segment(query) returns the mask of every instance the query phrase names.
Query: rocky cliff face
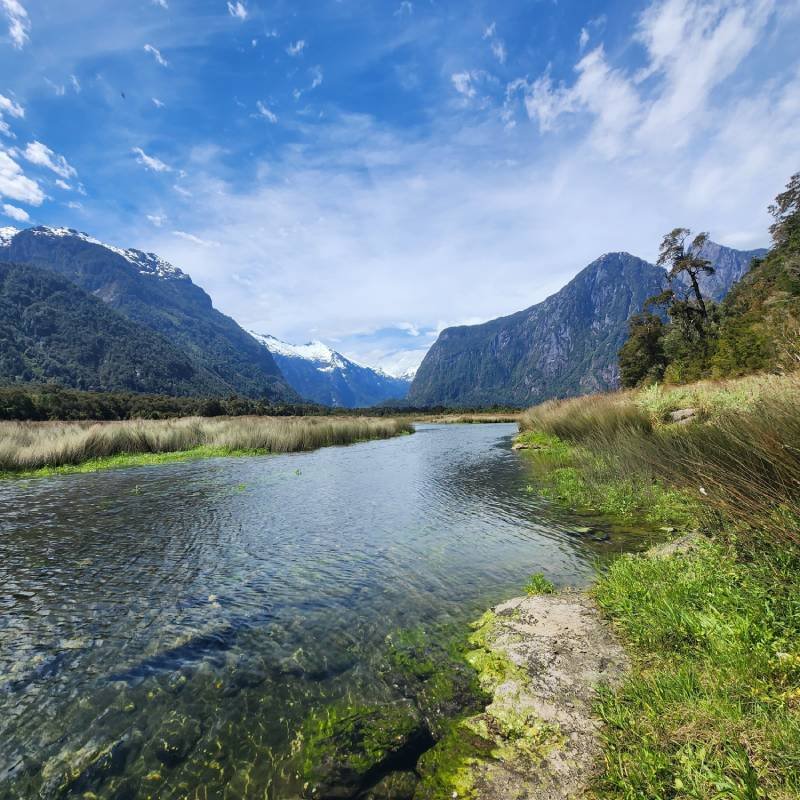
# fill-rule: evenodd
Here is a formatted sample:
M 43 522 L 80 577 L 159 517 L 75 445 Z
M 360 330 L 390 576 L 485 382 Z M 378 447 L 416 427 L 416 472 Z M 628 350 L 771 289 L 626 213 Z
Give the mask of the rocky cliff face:
M 641 310 L 646 299 L 662 290 L 666 283 L 665 270 L 627 253 L 608 253 L 587 266 L 559 292 L 526 310 L 479 325 L 445 329 L 421 364 L 409 393 L 409 402 L 416 405 L 450 405 L 473 406 L 496 404 L 527 406 L 552 398 L 616 389 L 619 378 L 617 355 L 626 338 L 628 317 Z M 718 271 L 704 284 L 710 296 L 718 300 L 746 270 L 753 256 L 764 251 L 748 253 L 710 244 L 708 256 Z

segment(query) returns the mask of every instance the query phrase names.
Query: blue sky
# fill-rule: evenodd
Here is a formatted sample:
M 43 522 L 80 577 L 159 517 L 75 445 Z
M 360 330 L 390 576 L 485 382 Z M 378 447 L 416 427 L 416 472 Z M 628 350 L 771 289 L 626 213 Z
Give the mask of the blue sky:
M 298 343 L 318 337 L 357 360 L 397 370 L 416 364 L 444 325 L 483 321 L 541 301 L 604 251 L 625 250 L 653 259 L 662 233 L 678 224 L 708 230 L 721 242 L 742 248 L 767 244 L 766 206 L 800 164 L 800 3 L 795 0 L 669 0 L 612 2 L 424 0 L 297 0 L 0 0 L 0 225 L 50 224 L 72 226 L 117 245 L 154 250 L 185 270 L 244 326 Z

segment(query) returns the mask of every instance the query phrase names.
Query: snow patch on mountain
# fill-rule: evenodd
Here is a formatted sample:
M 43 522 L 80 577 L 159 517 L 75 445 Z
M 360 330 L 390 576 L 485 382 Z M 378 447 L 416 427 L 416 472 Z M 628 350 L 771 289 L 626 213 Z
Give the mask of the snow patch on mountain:
M 265 335 L 250 331 L 251 334 L 274 354 L 280 355 L 291 358 L 298 358 L 314 362 L 320 371 L 329 371 L 333 369 L 346 369 L 349 364 L 353 363 L 320 341 L 312 341 L 302 345 L 296 345 L 285 342 L 269 335 Z
M 73 238 L 102 247 L 122 257 L 136 268 L 141 274 L 153 276 L 164 279 L 189 279 L 188 275 L 178 268 L 153 253 L 147 253 L 133 248 L 123 249 L 101 241 L 83 232 L 71 228 L 59 227 L 41 226 L 29 230 L 33 235 L 62 238 Z M 4 242 L 0 239 L 0 244 L 8 244 L 11 240 Z
M 18 229 L 8 226 L 10 227 L 0 227 L 0 246 L 6 246 L 10 244 L 12 239 L 20 232 Z

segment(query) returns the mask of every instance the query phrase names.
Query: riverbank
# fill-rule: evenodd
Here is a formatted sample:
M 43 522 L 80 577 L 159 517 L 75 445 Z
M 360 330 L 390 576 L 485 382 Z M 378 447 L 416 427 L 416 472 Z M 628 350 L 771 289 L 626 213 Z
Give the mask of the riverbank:
M 111 422 L 40 422 L 36 423 L 0 422 L 0 476 L 38 476 L 157 464 L 201 458 L 309 451 L 321 447 L 387 438 L 413 432 L 413 426 L 407 421 L 389 418 L 265 417 L 254 416 L 229 418 L 190 417 L 172 420 L 138 420 Z
M 601 798 L 796 798 L 800 792 L 800 419 L 800 393 L 797 379 L 769 377 L 664 390 L 660 388 L 545 404 L 526 413 L 519 442 L 532 466 L 533 485 L 566 505 L 660 525 L 674 535 L 693 527 L 704 531 L 689 538 L 692 544 L 618 559 L 591 589 L 591 597 L 619 636 L 631 661 L 630 673 L 617 685 L 600 685 L 594 711 L 602 724 L 602 751 L 591 792 Z

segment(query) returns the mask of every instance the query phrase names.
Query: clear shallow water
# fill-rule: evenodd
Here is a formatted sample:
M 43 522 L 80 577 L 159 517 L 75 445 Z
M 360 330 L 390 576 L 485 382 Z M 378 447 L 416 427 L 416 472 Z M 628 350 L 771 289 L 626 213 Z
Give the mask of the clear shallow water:
M 102 797 L 292 797 L 296 791 L 285 762 L 298 726 L 309 711 L 342 697 L 363 701 L 390 699 L 393 689 L 380 679 L 377 663 L 387 635 L 395 629 L 474 618 L 491 604 L 517 593 L 531 572 L 542 571 L 557 584 L 583 585 L 591 576 L 597 557 L 626 544 L 617 536 L 607 545 L 576 538 L 539 497 L 524 490 L 530 480 L 523 460 L 510 450 L 515 425 L 421 425 L 414 436 L 285 456 L 225 459 L 0 484 L 0 798 L 79 796 L 90 790 Z M 165 765 L 155 742 L 167 735 L 178 742 L 179 753 Z

